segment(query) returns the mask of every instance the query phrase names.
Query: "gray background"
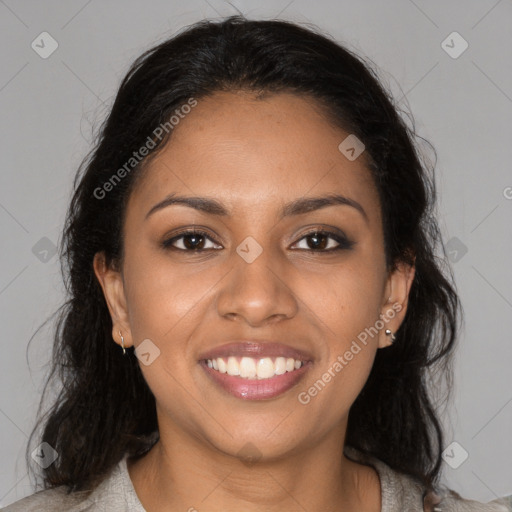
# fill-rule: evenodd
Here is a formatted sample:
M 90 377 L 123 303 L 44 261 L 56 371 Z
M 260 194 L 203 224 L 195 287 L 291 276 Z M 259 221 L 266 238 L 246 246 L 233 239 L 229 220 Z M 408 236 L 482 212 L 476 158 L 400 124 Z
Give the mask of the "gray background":
M 386 1 L 275 0 L 259 2 L 214 0 L 101 2 L 97 0 L 49 1 L 44 2 L 0 0 L 1 77 L 0 82 L 1 133 L 0 218 L 2 264 L 0 270 L 0 311 L 2 328 L 0 370 L 0 507 L 33 492 L 24 461 L 24 449 L 33 423 L 50 354 L 50 328 L 42 329 L 31 344 L 26 364 L 27 343 L 37 328 L 56 308 L 63 299 L 58 257 L 51 252 L 60 235 L 75 170 L 90 146 L 93 126 L 98 126 L 111 105 L 117 86 L 134 58 L 157 42 L 194 21 L 242 12 L 249 18 L 278 18 L 312 23 L 378 64 L 381 78 L 404 108 L 411 108 L 419 134 L 433 143 L 438 155 L 437 171 L 441 224 L 450 252 L 465 313 L 465 324 L 456 359 L 456 388 L 450 413 L 444 420 L 447 430 L 447 445 L 456 440 L 470 455 L 457 470 L 443 462 L 445 482 L 466 497 L 484 501 L 512 493 L 512 337 L 512 273 L 510 269 L 512 196 L 512 126 L 512 4 L 511 0 L 453 1 L 392 0 Z M 30 45 L 45 30 L 58 42 L 58 48 L 47 60 L 40 57 Z M 443 49 L 442 42 L 455 30 L 470 44 L 466 51 L 454 59 Z M 461 40 L 447 38 L 451 53 L 461 51 Z M 460 462 L 464 452 L 456 446 L 447 460 Z

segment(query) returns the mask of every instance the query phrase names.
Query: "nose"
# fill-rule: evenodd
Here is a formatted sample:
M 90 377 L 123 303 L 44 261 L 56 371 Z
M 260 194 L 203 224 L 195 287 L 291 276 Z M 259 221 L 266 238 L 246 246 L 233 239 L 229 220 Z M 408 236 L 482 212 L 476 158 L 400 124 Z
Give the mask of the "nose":
M 291 273 L 284 268 L 285 263 L 280 262 L 268 252 L 264 250 L 252 263 L 245 262 L 238 254 L 234 254 L 234 266 L 226 278 L 217 298 L 217 309 L 220 316 L 231 319 L 243 321 L 252 326 L 256 327 L 264 324 L 294 317 L 298 310 L 298 302 L 287 277 Z

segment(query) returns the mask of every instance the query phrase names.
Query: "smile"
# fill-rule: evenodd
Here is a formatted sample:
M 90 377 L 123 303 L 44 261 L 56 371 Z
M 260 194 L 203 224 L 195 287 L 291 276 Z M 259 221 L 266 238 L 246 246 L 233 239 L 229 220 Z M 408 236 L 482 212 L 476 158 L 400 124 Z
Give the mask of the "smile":
M 297 370 L 303 366 L 303 361 L 292 358 L 279 357 L 273 358 L 267 357 L 263 358 L 243 357 L 237 357 L 232 356 L 225 358 L 206 359 L 207 366 L 221 373 L 246 379 L 269 379 L 273 377 Z
M 284 357 L 255 359 L 250 357 L 237 358 L 233 356 L 226 358 L 203 359 L 198 362 L 211 381 L 221 391 L 237 398 L 245 400 L 267 400 L 279 397 L 298 384 L 312 365 L 312 361 L 302 361 Z
M 278 397 L 296 385 L 304 376 L 313 364 L 313 358 L 312 354 L 285 344 L 272 341 L 238 340 L 209 350 L 200 355 L 198 362 L 211 382 L 222 392 L 243 400 L 264 400 Z

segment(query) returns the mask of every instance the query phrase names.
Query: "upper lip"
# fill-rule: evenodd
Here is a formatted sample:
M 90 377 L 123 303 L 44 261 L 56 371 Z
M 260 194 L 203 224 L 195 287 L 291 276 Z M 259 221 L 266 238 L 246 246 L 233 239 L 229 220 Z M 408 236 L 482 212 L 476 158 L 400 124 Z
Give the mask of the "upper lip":
M 237 356 L 242 357 L 258 357 L 262 358 L 269 357 L 281 357 L 292 358 L 305 362 L 313 359 L 309 353 L 279 342 L 268 341 L 264 340 L 237 340 L 222 345 L 209 350 L 200 355 L 199 360 L 215 359 L 221 357 Z

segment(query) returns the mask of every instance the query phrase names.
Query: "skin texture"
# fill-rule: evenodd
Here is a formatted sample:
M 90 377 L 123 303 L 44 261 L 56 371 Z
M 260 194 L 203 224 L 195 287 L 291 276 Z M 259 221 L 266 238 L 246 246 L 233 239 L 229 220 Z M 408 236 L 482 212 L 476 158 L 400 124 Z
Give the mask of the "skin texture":
M 365 154 L 350 162 L 337 148 L 348 134 L 328 123 L 314 99 L 283 93 L 258 98 L 251 92 L 220 92 L 202 100 L 175 129 L 165 148 L 151 162 L 128 202 L 124 228 L 125 257 L 120 272 L 105 266 L 101 252 L 95 256 L 94 267 L 112 315 L 114 342 L 119 343 L 121 330 L 127 348 L 149 338 L 160 350 L 160 354 L 149 366 L 141 365 L 144 376 L 156 398 L 160 440 L 147 455 L 128 464 L 130 475 L 140 500 L 148 512 L 187 510 L 210 511 L 349 511 L 380 511 L 380 485 L 377 472 L 342 455 L 349 409 L 367 380 L 377 350 L 391 344 L 383 330 L 397 331 L 405 315 L 414 268 L 400 265 L 392 274 L 386 269 L 379 197 L 365 163 Z M 251 401 L 234 398 L 212 383 L 198 362 L 201 352 L 241 338 L 275 340 L 312 353 L 314 363 L 301 382 L 282 395 L 269 400 Z M 306 406 L 298 402 L 298 394 L 309 389 L 350 347 L 353 339 L 391 309 L 392 303 L 402 308 Z M 282 219 L 278 216 L 284 204 L 303 197 L 319 196 L 337 193 L 359 202 L 368 217 L 349 205 L 335 205 Z M 231 214 L 222 218 L 181 205 L 166 206 L 145 218 L 151 208 L 170 194 L 211 197 L 221 202 Z M 203 239 L 204 253 L 185 252 L 184 238 L 174 241 L 175 251 L 160 244 L 195 224 L 206 230 L 212 240 Z M 355 245 L 350 249 L 320 253 L 339 244 L 327 237 L 320 249 L 305 235 L 313 228 L 333 230 L 328 227 L 340 229 Z M 249 265 L 235 249 L 250 235 L 264 251 Z M 249 442 L 256 447 L 260 457 L 254 464 L 243 463 Z

